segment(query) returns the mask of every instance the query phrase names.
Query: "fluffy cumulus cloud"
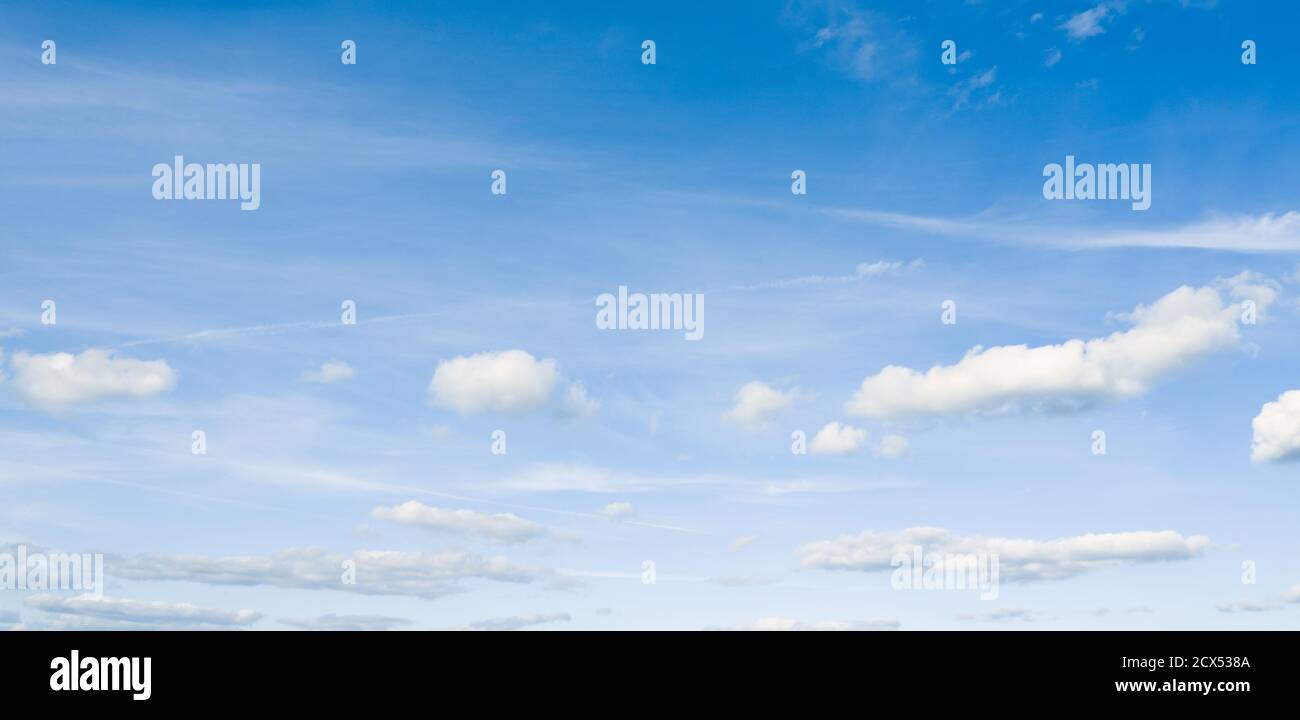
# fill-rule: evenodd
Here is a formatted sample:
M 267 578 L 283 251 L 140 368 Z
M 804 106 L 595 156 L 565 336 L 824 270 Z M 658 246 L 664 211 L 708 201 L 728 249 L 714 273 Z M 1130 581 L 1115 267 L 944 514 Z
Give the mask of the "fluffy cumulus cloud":
M 490 514 L 464 509 L 446 509 L 430 506 L 413 500 L 393 507 L 376 507 L 370 512 L 373 517 L 420 529 L 458 534 L 505 544 L 522 542 L 545 537 L 551 533 L 543 526 L 509 513 Z
M 784 391 L 777 390 L 760 381 L 752 381 L 741 387 L 735 395 L 735 406 L 725 414 L 727 418 L 749 429 L 761 429 L 767 426 L 775 416 L 792 405 L 796 396 L 796 390 Z
M 552 571 L 519 565 L 501 556 L 486 557 L 463 551 L 447 551 L 432 553 L 405 551 L 359 550 L 349 555 L 334 554 L 319 548 L 299 548 L 278 552 L 268 556 L 237 556 L 159 555 L 113 558 L 111 565 L 117 578 L 142 581 L 179 581 L 221 586 L 264 586 L 291 589 L 331 590 L 368 595 L 391 595 L 434 599 L 461 591 L 463 582 L 482 580 L 516 583 L 529 583 L 553 579 Z
M 1300 390 L 1291 390 L 1281 394 L 1277 400 L 1263 405 L 1260 412 L 1253 420 L 1252 461 L 1256 463 L 1300 459 Z
M 440 362 L 428 386 L 429 398 L 436 405 L 465 414 L 492 412 L 520 415 L 555 403 L 558 416 L 569 418 L 583 418 L 595 413 L 598 406 L 580 383 L 566 383 L 553 359 L 539 360 L 526 351 L 516 349 L 457 357 Z
M 345 362 L 335 361 L 329 361 L 321 365 L 319 369 L 308 371 L 302 375 L 302 379 L 307 382 L 318 383 L 329 383 L 342 381 L 350 379 L 354 376 L 353 368 Z
M 113 350 L 89 349 L 75 355 L 63 352 L 46 354 L 15 353 L 9 361 L 14 373 L 13 384 L 19 394 L 34 405 L 53 408 L 105 399 L 124 397 L 140 398 L 155 395 L 171 389 L 176 385 L 176 372 L 163 360 L 145 361 L 119 356 Z
M 868 435 L 867 431 L 837 422 L 830 422 L 820 429 L 809 444 L 809 449 L 813 454 L 826 455 L 840 455 L 855 452 L 863 445 Z
M 1209 545 L 1209 538 L 1199 535 L 1185 537 L 1174 531 L 1140 531 L 1083 535 L 1047 541 L 957 534 L 942 528 L 914 527 L 895 532 L 867 532 L 808 543 L 796 549 L 803 567 L 836 570 L 881 571 L 893 569 L 892 559 L 897 555 L 911 556 L 918 545 L 927 554 L 962 555 L 997 555 L 1000 576 L 1012 580 L 1037 580 L 1066 578 L 1096 569 L 1132 563 L 1183 560 L 1200 556 Z
M 262 617 L 260 613 L 250 610 L 230 611 L 198 607 L 187 603 L 173 603 L 120 599 L 89 594 L 68 597 L 49 594 L 40 594 L 27 597 L 24 602 L 29 606 L 49 613 L 87 617 L 105 621 L 176 626 L 244 626 L 254 623 Z
M 1232 346 L 1239 338 L 1238 320 L 1244 306 L 1224 298 L 1224 292 L 1234 298 L 1255 299 L 1260 313 L 1272 299 L 1263 283 L 1253 283 L 1245 275 L 1199 289 L 1183 286 L 1152 303 L 1120 316 L 1133 327 L 1101 338 L 1069 340 L 1061 344 L 1031 347 L 1020 345 L 973 348 L 955 365 L 937 365 L 924 372 L 892 365 L 866 378 L 844 408 L 850 414 L 882 418 L 998 411 L 1024 403 L 1068 403 L 1090 398 L 1135 396 L 1147 392 L 1155 381 L 1199 356 Z

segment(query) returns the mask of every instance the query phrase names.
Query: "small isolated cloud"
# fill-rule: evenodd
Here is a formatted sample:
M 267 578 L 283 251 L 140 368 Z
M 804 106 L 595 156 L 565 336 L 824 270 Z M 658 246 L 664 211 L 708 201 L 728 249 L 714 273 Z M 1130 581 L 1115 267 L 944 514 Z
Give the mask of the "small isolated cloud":
M 876 446 L 875 453 L 880 457 L 887 459 L 895 459 L 901 457 L 907 453 L 909 448 L 909 443 L 905 437 L 898 435 L 886 435 Z
M 560 418 L 572 420 L 582 420 L 593 416 L 599 411 L 599 402 L 590 398 L 584 386 L 580 383 L 575 382 L 570 384 L 564 392 L 557 413 Z
M 1093 570 L 1126 564 L 1183 560 L 1200 556 L 1209 545 L 1209 539 L 1201 535 L 1185 537 L 1174 531 L 1141 531 L 1082 535 L 1046 541 L 973 535 L 963 536 L 942 528 L 915 527 L 893 532 L 867 532 L 803 544 L 795 552 L 804 567 L 831 570 L 852 570 L 868 572 L 892 570 L 895 555 L 910 555 L 918 545 L 928 554 L 998 556 L 1000 577 L 1024 581 L 1068 578 Z
M 446 509 L 429 506 L 413 500 L 393 507 L 376 507 L 370 512 L 373 517 L 420 529 L 458 534 L 504 544 L 516 543 L 541 538 L 551 534 L 544 526 L 521 518 L 510 513 L 490 514 L 464 509 Z
M 962 621 L 972 621 L 995 622 L 1011 620 L 1030 622 L 1036 618 L 1037 613 L 1021 608 L 1006 608 L 980 613 L 958 614 L 956 618 Z
M 1062 57 L 1061 51 L 1054 47 L 1048 50 L 1046 54 L 1045 67 L 1051 68 L 1060 61 Z
M 954 108 L 959 108 L 966 104 L 978 90 L 989 87 L 996 81 L 997 67 L 995 66 L 987 70 L 957 83 L 950 88 L 949 95 L 954 98 Z
M 198 607 L 188 603 L 176 603 L 140 601 L 85 594 L 69 597 L 47 594 L 28 596 L 24 601 L 28 606 L 50 613 L 94 618 L 99 620 L 157 625 L 188 626 L 243 626 L 252 624 L 262 618 L 261 614 L 252 610 L 228 611 Z
M 801 17 L 806 28 L 816 28 L 802 49 L 822 52 L 830 65 L 856 79 L 866 82 L 886 82 L 907 76 L 910 67 L 916 63 L 917 55 L 914 42 L 902 33 L 888 17 L 882 14 L 862 9 L 851 3 L 809 4 L 818 17 Z
M 1111 15 L 1111 8 L 1104 3 L 1089 9 L 1076 13 L 1058 27 L 1064 30 L 1071 40 L 1080 41 L 1093 36 L 1104 33 L 1105 29 L 1102 25 Z
M 1300 603 L 1300 584 L 1293 586 L 1281 594 L 1277 599 L 1261 600 L 1248 600 L 1232 602 L 1221 602 L 1216 604 L 1216 610 L 1226 613 L 1247 612 L 1268 612 L 1282 610 L 1288 604 Z
M 1130 40 L 1126 45 L 1126 49 L 1130 51 L 1136 50 L 1140 48 L 1145 38 L 1145 31 L 1140 27 L 1135 27 L 1131 33 Z
M 1276 401 L 1265 403 L 1258 414 L 1252 421 L 1253 436 L 1251 460 L 1258 463 L 1300 459 L 1300 390 L 1291 390 L 1281 394 Z
M 741 287 L 742 290 L 807 288 L 829 285 L 840 285 L 903 274 L 924 267 L 924 260 L 918 258 L 909 262 L 895 261 L 883 261 L 863 262 L 856 265 L 853 274 L 839 275 L 807 275 Z
M 757 540 L 757 536 L 740 536 L 735 538 L 729 543 L 728 548 L 730 551 L 735 552 L 742 550 L 750 546 Z
M 554 359 L 538 360 L 526 351 L 516 349 L 458 357 L 440 362 L 428 386 L 429 397 L 435 405 L 464 414 L 495 412 L 510 414 L 523 414 L 545 406 L 555 399 L 556 391 L 564 382 Z M 594 413 L 597 407 L 580 384 L 573 383 L 568 385 L 556 413 L 565 417 L 582 417 Z
M 903 417 L 1001 411 L 1026 403 L 1042 403 L 1067 407 L 1089 398 L 1128 398 L 1146 393 L 1157 380 L 1200 356 L 1228 348 L 1239 339 L 1238 320 L 1241 310 L 1239 303 L 1225 302 L 1219 290 L 1229 287 L 1234 295 L 1247 291 L 1240 286 L 1255 288 L 1245 274 L 1216 285 L 1197 289 L 1183 286 L 1153 303 L 1118 317 L 1134 327 L 1102 338 L 1068 340 L 1062 344 L 1032 347 L 1023 345 L 972 348 L 959 362 L 948 366 L 937 365 L 924 372 L 892 365 L 865 379 L 844 408 L 848 414 L 886 419 Z
M 34 405 L 51 409 L 92 401 L 122 397 L 141 398 L 163 393 L 176 385 L 176 372 L 163 360 L 145 361 L 119 356 L 113 350 L 89 349 L 75 355 L 63 352 L 44 354 L 15 353 L 10 362 L 15 374 L 12 383 L 19 394 Z
M 493 630 L 497 631 L 510 630 L 516 630 L 549 623 L 571 621 L 570 613 L 549 613 L 541 614 L 531 613 L 521 615 L 483 620 L 471 623 L 468 628 L 479 630 Z
M 900 621 L 892 619 L 883 619 L 863 621 L 840 621 L 836 620 L 826 621 L 806 622 L 791 618 L 771 616 L 759 619 L 747 624 L 735 627 L 736 630 L 760 631 L 841 631 L 864 630 L 890 630 L 900 628 Z
M 632 503 L 628 502 L 614 502 L 608 504 L 600 511 L 602 515 L 616 521 L 621 520 L 632 515 L 634 511 Z
M 374 615 L 346 615 L 326 614 L 315 618 L 295 619 L 291 618 L 278 620 L 281 624 L 303 630 L 342 631 L 371 631 L 390 630 L 411 624 L 410 620 L 403 618 Z
M 903 263 L 899 262 L 876 261 L 869 263 L 861 263 L 856 266 L 855 271 L 855 277 L 860 278 L 870 278 L 897 272 L 903 268 Z
M 1280 610 L 1283 606 L 1282 602 L 1272 601 L 1239 601 L 1235 602 L 1223 602 L 1217 603 L 1215 607 L 1218 611 L 1226 613 L 1247 612 L 1268 612 Z
M 750 430 L 757 430 L 766 427 L 775 416 L 792 405 L 798 392 L 793 389 L 785 392 L 777 390 L 760 381 L 752 381 L 741 387 L 736 393 L 734 407 L 724 416 Z
M 809 451 L 814 454 L 821 455 L 842 455 L 857 451 L 865 441 L 868 435 L 867 431 L 848 425 L 843 425 L 837 421 L 827 423 L 818 431 L 809 445 Z
M 729 588 L 752 587 L 772 585 L 776 582 L 775 578 L 753 575 L 732 575 L 708 578 L 707 582 Z
M 330 361 L 321 365 L 319 369 L 304 372 L 301 378 L 304 382 L 319 383 L 331 383 L 351 379 L 354 375 L 354 369 L 345 362 L 335 361 Z

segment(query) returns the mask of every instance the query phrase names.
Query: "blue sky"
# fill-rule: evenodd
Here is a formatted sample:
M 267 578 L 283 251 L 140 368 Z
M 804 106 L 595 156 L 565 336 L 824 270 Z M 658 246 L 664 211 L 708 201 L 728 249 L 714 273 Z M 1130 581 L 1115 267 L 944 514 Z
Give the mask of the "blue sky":
M 609 9 L 586 3 L 229 3 L 219 11 L 155 3 L 14 3 L 0 12 L 0 244 L 0 493 L 0 541 L 107 555 L 108 603 L 75 603 L 75 593 L 0 592 L 0 615 L 20 627 L 532 627 L 553 629 L 778 627 L 1021 628 L 1285 628 L 1297 620 L 1296 449 L 1300 442 L 1300 321 L 1296 53 L 1287 36 L 1300 14 L 1280 3 L 1130 2 L 656 3 Z M 946 528 L 950 550 L 1002 550 L 1003 581 L 996 601 L 963 591 L 897 592 L 873 558 L 929 527 Z M 246 213 L 231 201 L 155 201 L 151 168 L 178 155 L 197 163 L 259 163 L 262 207 Z M 704 294 L 705 334 L 597 330 L 594 299 L 623 285 L 635 292 Z M 1151 164 L 1152 205 L 1043 199 L 1043 168 L 1070 155 L 1082 162 Z M 813 438 L 831 422 L 851 427 L 819 452 L 791 453 L 791 433 Z M 358 557 L 358 584 L 342 587 L 334 571 Z M 1236 321 L 1242 301 L 1257 302 L 1258 323 Z M 340 63 L 340 42 L 357 42 L 357 64 Z M 793 170 L 807 172 L 807 195 L 791 194 Z M 340 323 L 342 301 L 356 301 L 357 324 Z M 495 169 L 508 173 L 506 195 L 489 191 Z M 57 42 L 57 64 L 40 62 L 45 39 Z M 1005 348 L 982 368 L 972 348 Z M 192 431 L 206 432 L 207 454 L 191 453 Z M 57 324 L 41 323 L 45 299 L 57 302 Z M 941 63 L 943 41 L 955 41 L 959 62 Z M 1257 43 L 1257 64 L 1241 63 L 1245 39 Z M 506 431 L 507 453 L 491 453 L 493 431 Z M 957 323 L 940 322 L 943 301 L 956 302 Z M 656 63 L 642 64 L 643 40 L 656 42 Z M 1094 430 L 1106 432 L 1106 454 L 1092 454 Z

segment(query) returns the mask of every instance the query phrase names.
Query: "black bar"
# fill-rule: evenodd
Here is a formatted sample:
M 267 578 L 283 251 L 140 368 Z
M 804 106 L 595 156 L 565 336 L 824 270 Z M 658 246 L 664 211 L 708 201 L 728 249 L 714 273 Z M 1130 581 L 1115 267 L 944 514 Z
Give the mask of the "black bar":
M 667 633 L 277 632 L 19 632 L 5 634 L 0 670 L 6 703 L 19 699 L 49 710 L 112 705 L 131 710 L 283 707 L 297 709 L 370 709 L 407 704 L 436 714 L 498 712 L 510 706 L 534 711 L 571 704 L 609 710 L 658 707 L 676 712 L 702 702 L 736 702 L 768 709 L 787 704 L 794 710 L 853 702 L 853 712 L 884 712 L 886 705 L 861 704 L 876 696 L 922 710 L 943 707 L 991 710 L 998 703 L 1046 700 L 1065 704 L 1040 707 L 1053 715 L 1079 702 L 1085 705 L 1175 707 L 1231 704 L 1236 707 L 1293 702 L 1296 694 L 1295 634 L 1287 632 L 928 632 L 817 633 L 674 632 Z M 52 690 L 53 659 L 70 657 L 74 649 L 81 658 L 150 658 L 149 699 L 135 700 L 132 691 Z M 1116 683 L 1154 682 L 1151 686 L 1120 691 Z M 1177 684 L 1212 683 L 1210 691 Z

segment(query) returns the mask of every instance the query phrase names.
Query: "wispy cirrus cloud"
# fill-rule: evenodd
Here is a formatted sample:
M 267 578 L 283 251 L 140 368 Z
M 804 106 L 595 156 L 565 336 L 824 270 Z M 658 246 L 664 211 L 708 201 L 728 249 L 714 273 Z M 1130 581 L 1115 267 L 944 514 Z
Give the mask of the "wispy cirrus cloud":
M 848 221 L 948 237 L 974 239 L 992 242 L 1052 246 L 1073 249 L 1088 249 L 1126 247 L 1199 248 L 1245 252 L 1300 252 L 1300 211 L 1293 210 L 1279 213 L 1216 215 L 1163 228 L 1137 230 L 1120 227 L 1065 227 L 1060 223 L 1047 223 L 1022 215 L 1005 215 L 990 211 L 958 218 L 917 215 L 869 209 L 824 208 L 826 214 Z

